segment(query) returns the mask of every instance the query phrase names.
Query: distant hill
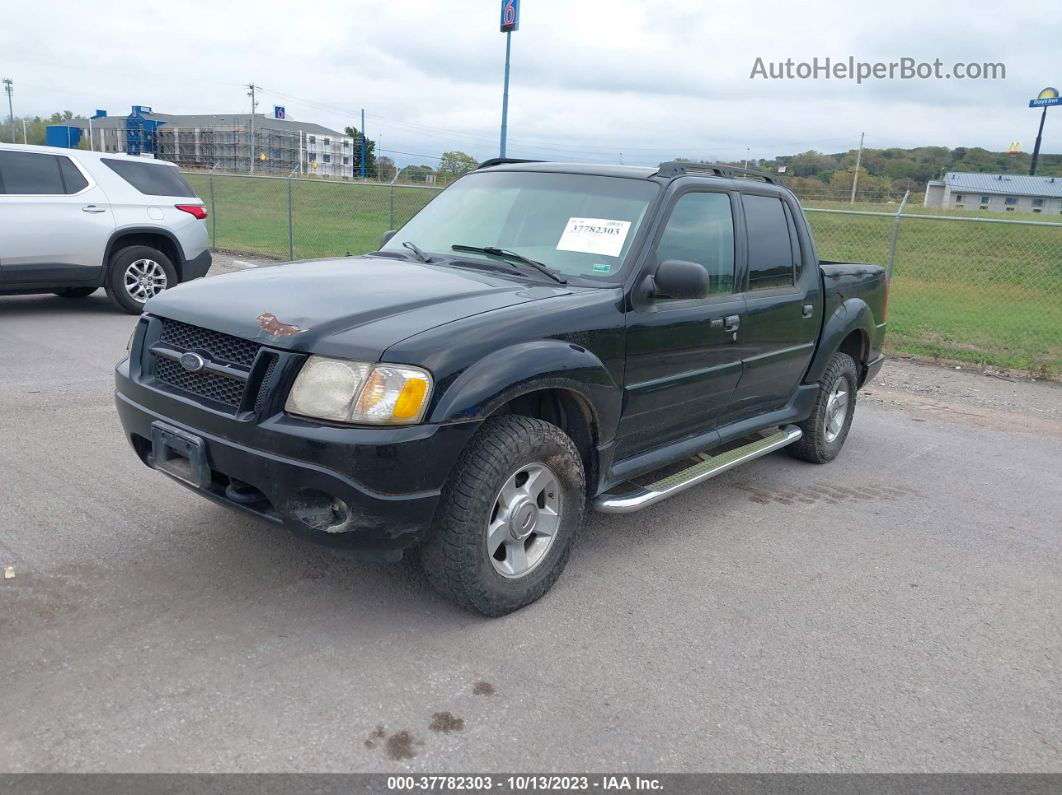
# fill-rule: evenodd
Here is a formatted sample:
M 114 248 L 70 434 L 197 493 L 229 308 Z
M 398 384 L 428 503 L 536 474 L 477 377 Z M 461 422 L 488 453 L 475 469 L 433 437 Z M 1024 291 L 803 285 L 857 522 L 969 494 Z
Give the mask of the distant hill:
M 857 198 L 868 200 L 893 195 L 901 195 L 906 191 L 923 192 L 928 181 L 938 179 L 947 171 L 1024 174 L 1029 172 L 1031 153 L 1022 152 L 1012 156 L 1005 152 L 995 152 L 977 147 L 949 149 L 945 147 L 926 146 L 909 149 L 894 148 L 882 149 L 865 148 L 862 154 Z M 782 155 L 770 160 L 759 159 L 749 166 L 780 176 L 783 182 L 798 194 L 812 196 L 847 195 L 851 188 L 857 152 L 853 149 L 843 153 L 824 153 L 809 151 L 794 155 Z M 1062 176 L 1062 154 L 1041 154 L 1038 160 L 1037 176 Z M 777 169 L 785 166 L 785 172 L 779 175 Z

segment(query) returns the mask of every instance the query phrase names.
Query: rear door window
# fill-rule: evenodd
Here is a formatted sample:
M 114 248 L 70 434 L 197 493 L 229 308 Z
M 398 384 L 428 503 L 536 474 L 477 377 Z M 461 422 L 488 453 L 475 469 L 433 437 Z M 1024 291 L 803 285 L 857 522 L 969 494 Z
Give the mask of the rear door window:
M 795 258 L 789 223 L 780 198 L 745 194 L 742 198 L 745 212 L 748 243 L 748 290 L 789 287 L 794 285 Z
M 103 158 L 103 163 L 142 194 L 156 196 L 181 197 L 195 197 L 196 193 L 175 167 L 155 163 Z
M 66 194 L 75 194 L 88 187 L 88 182 L 80 171 L 68 157 L 60 156 L 57 159 L 62 179 L 63 179 Z
M 59 158 L 53 155 L 14 151 L 0 151 L 0 192 L 9 194 L 50 195 L 66 193 L 58 162 Z

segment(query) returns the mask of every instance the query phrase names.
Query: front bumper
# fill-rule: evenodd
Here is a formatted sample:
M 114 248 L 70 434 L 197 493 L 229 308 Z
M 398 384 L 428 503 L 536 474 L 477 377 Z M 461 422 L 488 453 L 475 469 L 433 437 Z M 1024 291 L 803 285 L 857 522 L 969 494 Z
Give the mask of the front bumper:
M 153 467 L 152 430 L 160 424 L 203 439 L 209 475 L 199 487 L 177 480 L 203 496 L 274 523 L 278 523 L 317 542 L 356 549 L 376 557 L 396 558 L 404 548 L 417 544 L 430 527 L 443 485 L 462 450 L 479 423 L 416 426 L 397 428 L 339 428 L 300 420 L 280 412 L 268 417 L 241 419 L 221 414 L 178 395 L 167 394 L 145 386 L 130 378 L 127 360 L 116 368 L 116 405 L 125 434 L 144 463 Z

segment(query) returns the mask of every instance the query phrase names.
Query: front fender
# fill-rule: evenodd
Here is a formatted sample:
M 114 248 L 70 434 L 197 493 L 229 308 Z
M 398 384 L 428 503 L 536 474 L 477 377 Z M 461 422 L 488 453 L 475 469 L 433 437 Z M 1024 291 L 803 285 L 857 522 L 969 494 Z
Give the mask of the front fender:
M 498 350 L 467 368 L 444 390 L 431 413 L 430 422 L 451 422 L 485 418 L 500 406 L 520 395 L 543 388 L 559 388 L 576 392 L 586 400 L 594 417 L 601 444 L 612 440 L 617 426 L 622 402 L 622 391 L 599 358 L 582 346 L 558 340 L 540 340 L 520 344 Z
M 824 324 L 818 347 L 804 379 L 805 384 L 816 383 L 821 377 L 834 353 L 838 350 L 842 342 L 854 331 L 861 331 L 863 335 L 863 350 L 866 351 L 869 341 L 874 339 L 875 322 L 872 310 L 865 301 L 857 297 L 851 297 L 839 304 Z M 857 362 L 858 366 L 866 362 Z

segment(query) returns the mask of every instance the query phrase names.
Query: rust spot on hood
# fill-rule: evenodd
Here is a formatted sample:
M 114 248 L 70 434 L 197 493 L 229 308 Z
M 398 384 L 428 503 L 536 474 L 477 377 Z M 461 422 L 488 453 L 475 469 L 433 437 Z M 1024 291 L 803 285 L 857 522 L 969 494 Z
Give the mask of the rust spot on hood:
M 277 337 L 284 336 L 291 336 L 306 331 L 296 325 L 283 323 L 273 313 L 265 312 L 257 317 L 263 331 Z

